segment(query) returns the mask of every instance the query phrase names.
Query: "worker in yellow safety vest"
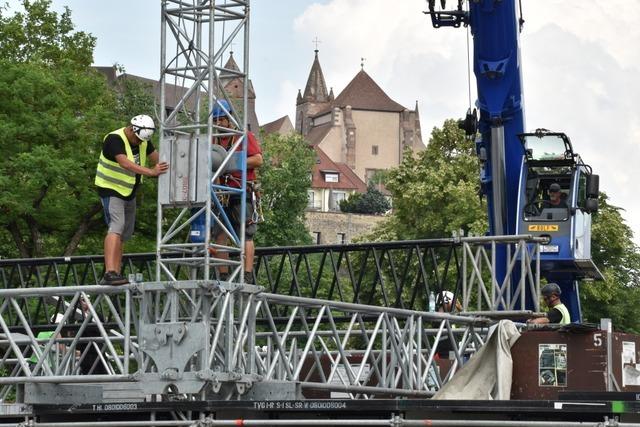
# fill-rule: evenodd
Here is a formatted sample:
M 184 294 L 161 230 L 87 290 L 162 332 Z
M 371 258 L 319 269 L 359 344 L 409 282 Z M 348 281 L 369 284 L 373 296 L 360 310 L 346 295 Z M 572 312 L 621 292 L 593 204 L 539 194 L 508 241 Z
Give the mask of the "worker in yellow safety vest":
M 556 283 L 548 283 L 542 288 L 541 293 L 545 303 L 549 308 L 549 310 L 544 317 L 535 318 L 528 321 L 528 323 L 541 324 L 553 323 L 556 324 L 567 324 L 571 323 L 571 320 L 569 312 L 566 306 L 560 301 L 561 289 Z
M 132 118 L 129 125 L 114 131 L 105 136 L 96 172 L 95 182 L 103 207 L 108 230 L 104 243 L 105 273 L 100 285 L 121 285 L 129 282 L 121 273 L 121 266 L 124 243 L 133 235 L 136 210 L 136 191 L 141 182 L 143 176 L 156 177 L 166 172 L 168 168 L 167 162 L 159 162 L 159 154 L 150 140 L 155 130 L 155 125 L 151 117 L 144 115 L 139 115 Z M 153 164 L 151 168 L 147 166 L 147 159 Z

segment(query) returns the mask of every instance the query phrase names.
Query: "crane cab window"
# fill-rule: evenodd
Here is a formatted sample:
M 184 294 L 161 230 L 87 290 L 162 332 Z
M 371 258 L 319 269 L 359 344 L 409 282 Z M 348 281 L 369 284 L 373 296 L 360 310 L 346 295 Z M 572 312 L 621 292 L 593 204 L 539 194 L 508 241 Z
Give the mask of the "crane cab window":
M 535 188 L 533 184 L 527 186 L 528 198 L 528 202 L 524 207 L 524 219 L 530 221 L 559 221 L 568 220 L 570 211 L 569 206 L 569 188 L 564 188 L 556 182 L 549 181 L 537 180 Z

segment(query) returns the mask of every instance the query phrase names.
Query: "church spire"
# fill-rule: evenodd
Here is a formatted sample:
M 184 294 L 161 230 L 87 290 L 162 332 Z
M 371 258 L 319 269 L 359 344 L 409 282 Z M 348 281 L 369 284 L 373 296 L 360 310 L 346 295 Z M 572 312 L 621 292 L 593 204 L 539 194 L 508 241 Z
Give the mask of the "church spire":
M 316 47 L 314 61 L 311 68 L 303 96 L 304 101 L 311 102 L 327 102 L 329 99 L 327 88 L 321 67 L 319 61 L 318 54 L 318 50 Z

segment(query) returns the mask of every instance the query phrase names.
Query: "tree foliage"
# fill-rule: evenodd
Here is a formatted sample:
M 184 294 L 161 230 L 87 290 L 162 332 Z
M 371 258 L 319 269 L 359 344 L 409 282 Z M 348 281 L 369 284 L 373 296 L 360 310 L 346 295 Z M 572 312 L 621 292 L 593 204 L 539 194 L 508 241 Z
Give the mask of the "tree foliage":
M 388 211 L 391 207 L 389 202 L 383 193 L 375 187 L 374 183 L 369 183 L 366 193 L 355 193 L 340 202 L 340 211 L 348 213 L 355 213 L 375 215 L 379 215 Z
M 478 196 L 477 160 L 475 156 L 473 142 L 467 139 L 454 120 L 447 120 L 441 128 L 434 128 L 427 148 L 415 156 L 409 151 L 405 152 L 401 166 L 389 171 L 386 181 L 386 188 L 391 192 L 394 210 L 392 215 L 375 233 L 377 237 L 386 240 L 425 238 L 437 238 L 451 235 L 462 230 L 465 235 L 470 233 L 483 234 L 487 227 L 486 212 Z
M 35 257 L 53 255 L 69 255 L 75 252 L 90 253 L 101 252 L 103 234 L 102 209 L 93 184 L 97 160 L 104 135 L 122 125 L 128 108 L 120 102 L 103 77 L 90 67 L 94 43 L 94 38 L 84 32 L 74 32 L 69 9 L 60 16 L 50 9 L 50 0 L 27 1 L 22 3 L 25 11 L 9 17 L 0 14 L 0 68 L 0 149 L 3 153 L 0 164 L 0 249 L 3 257 Z
M 304 215 L 307 204 L 307 192 L 311 185 L 310 172 L 315 160 L 315 154 L 301 136 L 294 134 L 283 136 L 275 134 L 271 134 L 263 137 L 262 144 L 264 163 L 259 173 L 265 222 L 261 223 L 256 238 L 257 244 L 261 246 L 285 246 L 303 244 L 309 244 L 311 239 L 304 222 Z
M 593 216 L 592 237 L 592 258 L 606 279 L 602 282 L 588 282 L 581 285 L 581 300 L 586 319 L 591 322 L 598 322 L 600 318 L 611 318 L 614 326 L 620 329 L 640 333 L 640 320 L 635 316 L 629 316 L 640 304 L 640 250 L 633 242 L 633 233 L 620 214 L 621 209 L 610 204 L 606 194 L 600 193 L 600 210 Z
M 60 15 L 50 9 L 51 5 L 51 0 L 22 0 L 24 12 L 20 11 L 10 16 L 6 16 L 6 8 L 0 8 L 0 60 L 23 63 L 30 62 L 35 62 L 54 67 L 62 65 L 68 65 L 81 68 L 90 67 L 93 57 L 93 50 L 95 46 L 95 38 L 89 34 L 81 31 L 75 32 L 73 23 L 71 19 L 71 12 L 68 8 Z

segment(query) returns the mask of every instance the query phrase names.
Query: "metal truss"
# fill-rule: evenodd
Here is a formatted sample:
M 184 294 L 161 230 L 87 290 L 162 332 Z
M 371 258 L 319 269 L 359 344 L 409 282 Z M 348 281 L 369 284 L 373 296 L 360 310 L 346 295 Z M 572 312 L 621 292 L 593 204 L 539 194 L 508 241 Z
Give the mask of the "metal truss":
M 281 387 L 284 382 L 301 386 L 302 395 L 291 394 L 291 398 L 304 396 L 307 390 L 338 391 L 352 398 L 367 398 L 375 396 L 429 396 L 450 378 L 467 354 L 482 346 L 488 320 L 483 318 L 370 306 L 264 293 L 256 286 L 209 281 L 155 282 L 117 287 L 91 286 L 0 290 L 1 368 L 7 375 L 0 378 L 3 399 L 30 383 L 74 384 L 131 383 L 130 392 L 137 392 L 140 400 L 149 395 L 185 394 L 222 399 L 236 399 L 250 392 L 254 385 Z M 454 359 L 444 375 L 436 361 L 439 346 L 446 341 Z M 59 316 L 42 309 L 42 299 L 56 300 Z M 49 319 L 49 326 L 34 328 L 27 319 L 36 317 Z
M 297 247 L 257 248 L 255 268 L 257 283 L 270 293 L 277 294 L 416 310 L 421 311 L 427 307 L 429 292 L 452 291 L 467 310 L 524 310 L 510 289 L 518 289 L 518 295 L 523 288 L 537 296 L 539 284 L 539 259 L 538 242 L 529 236 L 483 238 L 441 239 L 337 245 L 324 245 Z M 103 258 L 98 256 L 15 260 L 0 260 L 0 283 L 4 289 L 14 288 L 93 285 L 98 283 L 103 271 Z M 125 271 L 137 282 L 154 281 L 155 254 L 134 254 L 124 256 Z M 506 246 L 511 281 L 497 283 L 494 273 L 495 260 L 494 251 L 501 246 Z M 171 276 L 163 275 L 161 280 L 189 280 L 191 271 L 177 262 L 169 265 Z
M 160 157 L 170 164 L 169 172 L 159 178 L 156 261 L 154 281 L 166 276 L 175 281 L 174 271 L 177 264 L 189 270 L 189 279 L 207 280 L 214 277 L 216 267 L 224 266 L 229 269 L 231 281 L 244 282 L 243 264 L 224 255 L 234 254 L 240 259 L 244 259 L 244 238 L 246 194 L 246 162 L 236 158 L 246 159 L 248 99 L 249 29 L 249 0 L 162 0 L 160 104 Z M 220 200 L 231 195 L 241 198 L 240 230 L 234 230 Z M 242 66 L 232 71 L 221 66 L 224 53 L 230 51 L 232 43 L 242 43 Z M 215 138 L 232 138 L 233 144 L 214 171 L 211 148 Z M 242 99 L 230 99 L 220 77 L 222 73 L 241 80 L 245 88 Z M 232 111 L 227 111 L 231 125 L 229 129 L 219 126 L 212 118 L 213 108 L 223 99 L 233 106 Z M 242 176 L 240 189 L 218 181 L 225 169 L 235 163 Z M 215 224 L 230 242 L 215 243 L 210 231 Z M 198 238 L 189 235 L 188 230 L 199 222 Z
M 528 255 L 539 252 L 526 236 L 503 238 L 479 238 L 447 241 L 407 242 L 322 248 L 314 254 L 321 259 L 314 271 L 311 247 L 301 248 L 295 263 L 291 248 L 278 255 L 276 249 L 266 249 L 261 261 L 267 278 L 267 265 L 289 265 L 288 286 L 280 295 L 262 287 L 214 280 L 190 280 L 146 281 L 121 287 L 85 286 L 32 287 L 46 283 L 45 278 L 96 277 L 86 258 L 80 271 L 71 260 L 63 274 L 49 264 L 43 278 L 36 261 L 27 266 L 3 261 L 1 273 L 10 288 L 0 290 L 1 368 L 6 375 L 0 381 L 6 387 L 1 394 L 8 396 L 16 385 L 35 383 L 131 383 L 130 391 L 141 396 L 180 394 L 227 400 L 264 394 L 269 387 L 276 389 L 288 384 L 289 396 L 343 397 L 357 399 L 385 396 L 429 396 L 453 375 L 467 356 L 484 344 L 488 312 L 456 314 L 424 312 L 424 294 L 445 288 L 461 296 L 465 308 L 495 292 L 497 302 L 509 301 L 505 291 L 491 290 L 492 271 L 486 271 L 491 255 L 493 245 L 508 245 L 509 262 L 526 270 L 516 275 L 527 280 L 537 290 L 537 270 Z M 314 272 L 331 278 L 306 287 L 301 277 L 315 277 Z M 462 250 L 462 260 L 452 256 L 438 261 L 431 249 L 455 254 Z M 356 276 L 367 277 L 340 288 L 337 281 Z M 416 265 L 398 274 L 393 265 Z M 367 273 L 367 258 L 378 267 Z M 330 265 L 335 275 L 326 274 L 323 265 Z M 396 307 L 403 304 L 422 307 L 418 309 Z M 517 290 L 528 283 L 513 281 Z M 439 272 L 440 281 L 426 281 Z M 388 297 L 391 289 L 396 287 L 395 298 Z M 327 262 L 332 257 L 344 260 Z M 286 276 L 280 267 L 279 278 Z M 306 274 L 298 274 L 302 265 Z M 323 294 L 333 299 L 320 299 Z

